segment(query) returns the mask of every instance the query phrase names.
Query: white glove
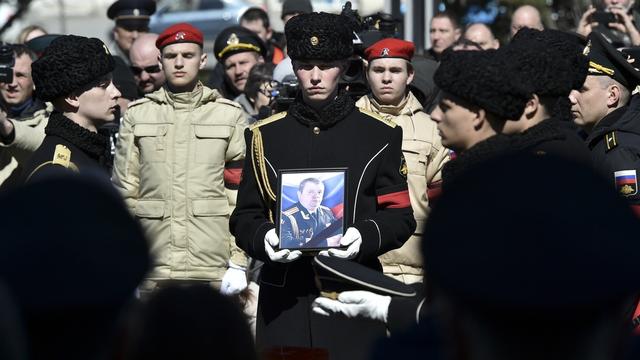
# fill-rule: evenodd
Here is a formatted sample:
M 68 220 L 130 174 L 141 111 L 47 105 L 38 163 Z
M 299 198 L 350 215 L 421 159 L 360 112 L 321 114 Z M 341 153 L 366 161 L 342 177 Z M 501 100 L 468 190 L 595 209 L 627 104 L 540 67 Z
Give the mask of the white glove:
M 319 255 L 335 257 L 345 259 L 352 259 L 356 257 L 360 251 L 360 247 L 362 243 L 362 238 L 360 233 L 357 229 L 353 227 L 349 227 L 345 233 L 340 241 L 340 246 L 348 246 L 346 250 L 336 249 L 332 248 L 332 249 L 320 251 Z
M 271 229 L 266 233 L 264 242 L 265 250 L 271 261 L 285 263 L 291 262 L 299 258 L 302 254 L 302 252 L 298 250 L 293 250 L 285 249 L 277 251 L 274 250 L 274 247 L 278 246 L 280 241 L 278 236 L 275 231 L 275 229 Z
M 225 295 L 233 295 L 238 293 L 244 290 L 247 286 L 246 269 L 233 263 L 229 260 L 229 266 L 223 277 L 221 285 L 220 292 Z
M 314 300 L 312 304 L 312 311 L 320 315 L 329 316 L 333 314 L 341 314 L 349 318 L 354 318 L 358 317 L 376 320 L 386 323 L 387 319 L 389 305 L 391 300 L 391 296 L 385 296 L 366 291 L 346 291 L 339 294 L 338 301 L 324 297 L 319 297 Z

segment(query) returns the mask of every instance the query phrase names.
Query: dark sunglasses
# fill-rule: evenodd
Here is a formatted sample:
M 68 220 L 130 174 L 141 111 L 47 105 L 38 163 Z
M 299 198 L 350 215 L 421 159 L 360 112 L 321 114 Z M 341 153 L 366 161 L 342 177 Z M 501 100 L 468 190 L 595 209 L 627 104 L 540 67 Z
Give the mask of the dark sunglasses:
M 130 66 L 131 71 L 136 75 L 136 76 L 141 74 L 144 71 L 150 74 L 152 73 L 156 73 L 161 71 L 161 69 L 159 65 L 151 65 L 153 66 L 149 66 L 142 68 L 134 66 Z

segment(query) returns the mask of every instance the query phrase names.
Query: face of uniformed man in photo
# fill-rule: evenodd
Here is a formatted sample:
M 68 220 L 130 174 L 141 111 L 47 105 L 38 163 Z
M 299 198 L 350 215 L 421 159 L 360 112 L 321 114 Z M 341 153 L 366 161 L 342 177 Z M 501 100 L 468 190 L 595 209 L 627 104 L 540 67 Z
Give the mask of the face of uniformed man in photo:
M 13 70 L 13 81 L 10 83 L 0 83 L 0 92 L 5 103 L 11 106 L 18 106 L 24 103 L 32 97 L 34 90 L 34 84 L 32 79 L 31 68 L 32 61 L 28 54 L 23 54 L 15 58 L 15 64 Z
M 171 90 L 175 93 L 192 91 L 198 80 L 198 73 L 206 65 L 207 56 L 199 45 L 194 43 L 176 43 L 163 47 L 161 54 L 161 61 L 167 82 Z
M 474 124 L 473 120 L 477 117 L 477 113 L 471 110 L 466 102 L 450 94 L 446 94 L 431 114 L 431 118 L 437 122 L 437 127 L 442 140 L 442 145 L 457 152 L 460 152 L 469 148 L 473 142 L 475 133 Z
M 413 69 L 406 60 L 399 58 L 379 58 L 371 61 L 368 66 L 367 71 L 367 76 L 371 90 L 375 98 L 383 105 L 398 105 L 404 98 L 406 94 L 406 89 L 409 83 L 413 80 L 414 74 Z
M 303 98 L 309 105 L 318 104 L 325 102 L 337 94 L 338 82 L 342 72 L 344 64 L 339 61 L 328 62 L 324 61 L 296 61 L 293 62 L 294 70 L 299 82 L 299 86 L 302 91 Z
M 93 123 L 109 122 L 114 121 L 118 103 L 117 101 L 121 94 L 113 83 L 111 75 L 110 74 L 97 82 L 97 85 L 81 93 L 78 97 L 78 109 L 77 113 L 84 118 L 92 120 Z
M 254 51 L 246 51 L 229 56 L 224 61 L 224 68 L 225 74 L 237 92 L 243 92 L 245 88 L 249 73 L 252 67 L 258 63 L 262 63 L 263 61 L 262 57 Z
M 299 201 L 305 208 L 311 212 L 314 212 L 320 205 L 323 199 L 324 190 L 324 186 L 322 182 L 316 183 L 310 181 L 305 183 L 302 191 L 297 191 Z
M 607 115 L 608 108 L 607 104 L 608 94 L 608 87 L 603 85 L 598 76 L 589 75 L 580 90 L 572 90 L 569 97 L 572 105 L 571 109 L 574 122 L 588 131 L 593 128 L 597 122 Z

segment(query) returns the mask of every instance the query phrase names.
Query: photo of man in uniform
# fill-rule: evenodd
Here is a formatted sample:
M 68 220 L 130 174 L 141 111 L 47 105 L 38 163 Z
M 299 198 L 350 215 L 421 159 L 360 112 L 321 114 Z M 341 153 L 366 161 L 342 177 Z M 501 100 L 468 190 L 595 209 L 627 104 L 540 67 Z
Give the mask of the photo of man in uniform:
M 338 227 L 335 232 L 330 230 L 322 232 L 329 227 L 337 220 L 330 208 L 326 207 L 322 203 L 324 196 L 325 186 L 323 182 L 316 178 L 306 178 L 300 182 L 297 193 L 298 197 L 298 202 L 284 210 L 281 215 L 281 230 L 280 234 L 283 248 L 324 248 L 332 246 L 338 246 L 341 235 L 336 235 L 336 233 L 341 234 L 343 227 Z

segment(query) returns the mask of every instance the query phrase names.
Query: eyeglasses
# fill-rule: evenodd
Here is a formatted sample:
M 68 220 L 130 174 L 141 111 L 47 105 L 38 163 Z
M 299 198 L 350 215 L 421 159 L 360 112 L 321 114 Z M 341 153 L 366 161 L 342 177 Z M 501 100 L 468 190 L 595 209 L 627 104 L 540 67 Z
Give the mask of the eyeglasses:
M 153 66 L 149 66 L 142 68 L 134 66 L 130 66 L 131 71 L 137 76 L 141 74 L 144 71 L 150 74 L 152 73 L 156 73 L 161 71 L 161 69 L 159 65 L 151 65 Z

